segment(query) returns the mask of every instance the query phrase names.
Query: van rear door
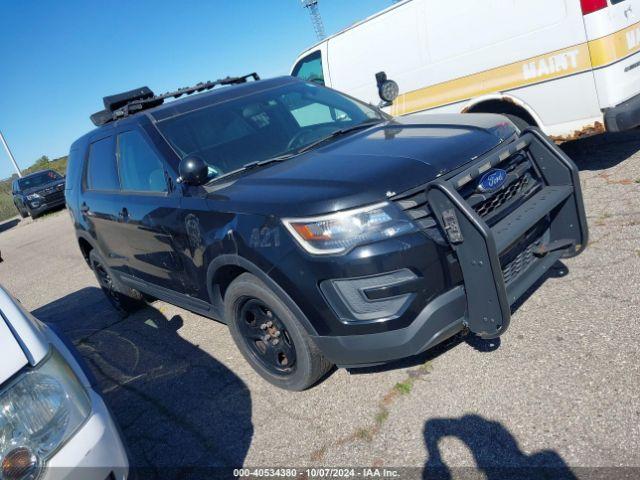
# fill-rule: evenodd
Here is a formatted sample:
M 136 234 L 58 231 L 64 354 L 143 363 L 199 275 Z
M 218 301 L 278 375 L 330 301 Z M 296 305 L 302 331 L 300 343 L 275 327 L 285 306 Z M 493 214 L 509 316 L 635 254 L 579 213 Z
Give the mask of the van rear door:
M 580 0 L 582 5 L 585 24 L 600 106 L 604 109 L 616 106 L 635 96 L 640 94 L 640 0 Z

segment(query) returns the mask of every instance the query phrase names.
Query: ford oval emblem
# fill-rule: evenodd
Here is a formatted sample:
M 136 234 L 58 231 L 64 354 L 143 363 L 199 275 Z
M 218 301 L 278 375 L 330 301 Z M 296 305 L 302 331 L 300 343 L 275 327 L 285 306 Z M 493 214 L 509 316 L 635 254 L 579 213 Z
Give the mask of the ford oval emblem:
M 492 192 L 497 190 L 502 187 L 505 183 L 507 179 L 507 171 L 500 169 L 493 169 L 485 174 L 481 179 L 478 184 L 478 190 L 481 192 Z

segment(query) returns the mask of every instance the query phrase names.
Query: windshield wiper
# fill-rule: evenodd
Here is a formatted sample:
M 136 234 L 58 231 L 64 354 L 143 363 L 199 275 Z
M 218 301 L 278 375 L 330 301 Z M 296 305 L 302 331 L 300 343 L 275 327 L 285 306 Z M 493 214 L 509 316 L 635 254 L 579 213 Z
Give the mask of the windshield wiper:
M 381 123 L 381 120 L 376 120 L 372 121 L 367 121 L 345 128 L 335 131 L 329 135 L 311 143 L 293 152 L 288 153 L 263 160 L 254 161 L 245 164 L 241 167 L 213 178 L 206 183 L 208 184 L 229 177 L 234 176 L 238 174 L 255 168 L 264 166 L 273 163 L 284 161 L 299 155 L 308 151 L 325 142 L 343 135 Z
M 374 121 L 367 121 L 345 128 L 337 130 L 326 136 L 307 145 L 296 151 L 296 154 L 301 154 L 313 149 L 318 146 L 330 140 L 358 130 L 367 128 L 378 124 L 382 122 L 379 119 Z
M 280 162 L 291 158 L 297 155 L 297 151 L 296 153 L 290 153 L 262 160 L 250 162 L 236 169 L 215 177 L 214 177 L 206 183 L 210 183 L 225 178 L 230 177 L 249 170 L 259 167 L 274 163 Z

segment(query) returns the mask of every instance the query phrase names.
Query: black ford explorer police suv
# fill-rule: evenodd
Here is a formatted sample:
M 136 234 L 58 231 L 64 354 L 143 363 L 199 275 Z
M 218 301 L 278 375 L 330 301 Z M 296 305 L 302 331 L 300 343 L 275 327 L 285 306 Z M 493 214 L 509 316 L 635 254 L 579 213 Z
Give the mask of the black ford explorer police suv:
M 13 180 L 12 185 L 12 195 L 14 204 L 20 215 L 23 219 L 30 215 L 34 219 L 43 213 L 54 208 L 64 205 L 65 201 L 64 195 L 65 183 L 65 179 L 54 170 L 42 170 Z
M 126 313 L 151 296 L 226 323 L 241 353 L 262 377 L 280 387 L 297 391 L 313 385 L 333 365 L 353 367 L 378 364 L 420 353 L 463 330 L 484 338 L 496 338 L 509 328 L 512 306 L 558 259 L 578 255 L 587 244 L 587 228 L 577 169 L 570 159 L 534 127 L 520 132 L 507 118 L 495 115 L 436 115 L 393 118 L 373 107 L 330 89 L 289 77 L 260 81 L 256 74 L 200 84 L 156 97 L 147 87 L 104 98 L 105 109 L 91 116 L 98 128 L 75 142 L 70 151 L 66 195 L 81 251 L 112 303 Z

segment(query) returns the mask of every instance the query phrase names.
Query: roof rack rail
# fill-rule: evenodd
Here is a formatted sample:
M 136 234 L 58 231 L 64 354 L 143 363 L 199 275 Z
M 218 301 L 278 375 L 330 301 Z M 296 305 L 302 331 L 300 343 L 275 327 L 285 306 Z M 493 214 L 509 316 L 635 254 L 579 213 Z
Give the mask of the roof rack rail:
M 165 99 L 172 98 L 178 98 L 184 95 L 189 95 L 211 89 L 220 85 L 228 85 L 246 83 L 251 77 L 255 81 L 261 80 L 259 75 L 254 72 L 247 75 L 235 77 L 228 77 L 212 81 L 202 82 L 190 87 L 185 87 L 158 95 L 156 95 L 146 86 L 118 94 L 103 97 L 103 101 L 105 109 L 95 113 L 90 116 L 91 121 L 97 126 L 101 126 L 105 124 L 125 117 L 143 110 L 155 107 L 163 104 Z

